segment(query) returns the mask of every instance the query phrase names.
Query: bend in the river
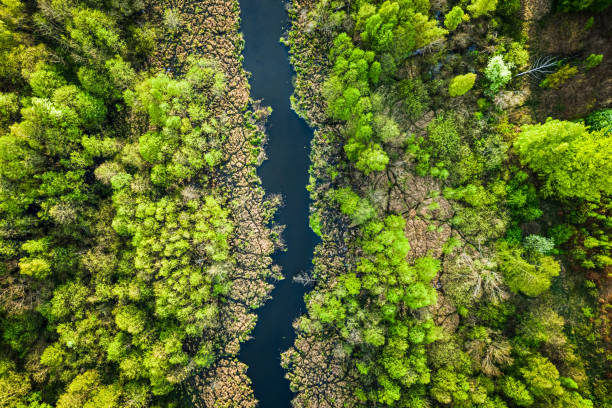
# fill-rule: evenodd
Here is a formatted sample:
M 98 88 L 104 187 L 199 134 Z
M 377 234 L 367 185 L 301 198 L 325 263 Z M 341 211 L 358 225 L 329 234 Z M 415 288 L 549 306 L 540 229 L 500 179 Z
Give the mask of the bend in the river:
M 282 267 L 285 279 L 278 283 L 272 294 L 272 298 L 258 312 L 258 322 L 252 334 L 254 338 L 242 346 L 240 359 L 249 366 L 248 373 L 253 382 L 254 393 L 262 408 L 289 408 L 292 395 L 284 371 L 280 365 L 280 354 L 292 346 L 294 338 L 292 323 L 295 318 L 304 311 L 303 296 L 306 288 L 293 282 L 292 277 L 299 272 L 310 268 L 313 251 L 317 238 L 310 229 L 308 221 L 309 199 L 307 191 L 310 141 L 313 133 L 309 126 L 290 109 L 293 72 L 288 59 L 288 51 L 279 41 L 285 27 L 289 22 L 284 2 L 280 0 L 240 0 L 242 29 L 245 40 L 244 61 L 245 69 L 250 72 L 251 95 L 252 99 L 263 99 L 263 104 L 273 108 L 273 113 L 268 119 L 268 142 L 266 149 L 268 158 L 258 170 L 267 194 L 280 193 L 284 199 L 284 205 L 279 211 L 275 221 L 285 226 L 284 239 L 287 251 L 275 255 L 274 262 Z

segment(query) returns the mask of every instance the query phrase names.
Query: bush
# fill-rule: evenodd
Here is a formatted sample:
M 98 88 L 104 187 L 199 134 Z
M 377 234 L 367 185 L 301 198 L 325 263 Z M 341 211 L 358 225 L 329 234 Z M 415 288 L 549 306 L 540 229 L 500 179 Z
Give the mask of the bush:
M 612 132 L 612 109 L 605 109 L 589 114 L 585 120 L 585 124 L 589 126 L 593 130 L 602 130 L 607 129 L 607 133 Z
M 469 74 L 461 75 L 457 76 L 452 79 L 449 85 L 449 93 L 451 97 L 454 97 L 463 95 L 473 88 L 476 80 L 477 75 L 473 73 L 467 73 Z
M 450 30 L 455 30 L 462 21 L 464 16 L 464 12 L 462 8 L 456 5 L 450 12 L 446 14 L 444 22 L 445 27 Z
M 470 5 L 467 6 L 467 9 L 472 15 L 475 18 L 482 16 L 495 11 L 497 7 L 498 0 L 472 0 Z
M 557 0 L 557 9 L 562 12 L 567 12 L 580 11 L 587 10 L 600 11 L 606 8 L 612 4 L 612 0 Z
M 529 52 L 525 49 L 521 43 L 517 42 L 512 42 L 509 46 L 505 58 L 509 65 L 514 67 L 519 68 L 523 67 L 527 65 L 529 61 Z
M 612 172 L 612 135 L 605 135 L 600 131 L 591 132 L 584 124 L 565 121 L 550 120 L 543 124 L 525 125 L 514 144 L 522 163 L 529 166 L 544 182 L 542 192 L 547 195 L 554 195 L 561 198 L 570 199 L 580 199 L 598 202 L 601 197 L 612 194 L 612 180 L 609 176 Z
M 520 11 L 521 7 L 521 0 L 504 0 L 498 4 L 496 12 L 500 15 L 505 16 L 511 16 L 515 14 Z
M 491 83 L 489 88 L 491 93 L 494 94 L 498 92 L 502 88 L 511 80 L 512 76 L 511 69 L 510 71 L 511 66 L 504 61 L 502 56 L 498 55 L 491 58 L 484 72 L 486 77 Z
M 602 62 L 603 58 L 603 54 L 590 54 L 585 61 L 585 69 L 588 70 L 592 69 L 596 67 Z
M 554 249 L 555 245 L 554 241 L 552 239 L 533 234 L 526 237 L 524 244 L 525 248 L 532 252 L 537 253 L 544 255 L 548 254 Z
M 573 67 L 568 64 L 566 64 L 557 71 L 548 75 L 539 85 L 540 87 L 545 88 L 549 88 L 556 89 L 560 87 L 568 80 L 575 76 L 578 72 L 577 67 Z

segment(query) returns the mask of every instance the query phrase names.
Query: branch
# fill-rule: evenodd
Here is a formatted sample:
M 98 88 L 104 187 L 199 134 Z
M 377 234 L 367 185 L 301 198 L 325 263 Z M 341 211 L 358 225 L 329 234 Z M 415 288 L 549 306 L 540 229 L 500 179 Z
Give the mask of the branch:
M 531 67 L 526 71 L 520 73 L 514 76 L 515 77 L 526 75 L 537 78 L 537 77 L 555 72 L 558 64 L 561 60 L 556 57 L 549 56 L 545 57 L 539 57 Z

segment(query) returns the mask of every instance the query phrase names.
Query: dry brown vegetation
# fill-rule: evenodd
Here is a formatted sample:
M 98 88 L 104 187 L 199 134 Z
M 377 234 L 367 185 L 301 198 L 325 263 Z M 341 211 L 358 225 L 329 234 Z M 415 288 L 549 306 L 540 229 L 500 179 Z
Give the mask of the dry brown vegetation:
M 532 83 L 533 94 L 535 102 L 534 112 L 537 120 L 542 121 L 551 116 L 566 119 L 574 119 L 583 117 L 591 111 L 612 105 L 612 23 L 612 8 L 593 16 L 593 26 L 588 28 L 588 22 L 590 15 L 586 13 L 560 13 L 550 14 L 538 22 L 530 24 L 529 33 L 529 45 L 532 56 L 547 55 L 583 60 L 592 54 L 603 54 L 604 58 L 600 65 L 588 71 L 582 70 L 574 77 L 557 89 L 540 90 L 537 82 Z

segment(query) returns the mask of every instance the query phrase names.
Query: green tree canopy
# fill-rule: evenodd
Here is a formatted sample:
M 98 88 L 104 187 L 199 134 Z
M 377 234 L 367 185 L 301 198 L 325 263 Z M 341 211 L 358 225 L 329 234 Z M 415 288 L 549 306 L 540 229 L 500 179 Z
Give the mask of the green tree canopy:
M 575 198 L 592 201 L 598 201 L 603 196 L 612 196 L 612 135 L 606 135 L 604 131 L 590 131 L 584 124 L 557 120 L 549 120 L 542 124 L 524 126 L 514 145 L 523 163 L 529 166 L 544 181 L 544 193 L 564 199 L 571 199 Z

